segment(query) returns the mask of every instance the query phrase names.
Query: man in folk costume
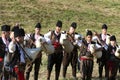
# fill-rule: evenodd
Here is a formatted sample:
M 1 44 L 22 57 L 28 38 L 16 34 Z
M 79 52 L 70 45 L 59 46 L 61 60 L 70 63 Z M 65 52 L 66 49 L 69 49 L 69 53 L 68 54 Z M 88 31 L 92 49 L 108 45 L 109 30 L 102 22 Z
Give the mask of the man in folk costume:
M 80 50 L 80 62 L 81 60 L 80 65 L 80 69 L 82 77 L 82 80 L 91 80 L 93 69 L 93 61 L 94 63 L 93 59 L 93 55 L 90 50 L 90 46 L 91 44 L 95 44 L 96 43 L 92 41 L 92 37 L 93 35 L 91 31 L 87 31 L 86 38 L 82 40 L 82 46 Z M 99 48 L 94 51 L 98 51 L 102 49 L 103 48 Z
M 41 63 L 42 55 L 41 51 L 38 56 L 37 54 L 37 57 L 33 63 L 32 64 L 29 64 L 25 67 L 27 68 L 26 73 L 26 80 L 29 80 L 30 73 L 32 70 L 33 64 L 35 65 L 34 68 L 34 80 L 38 80 L 38 76 Z M 35 48 L 36 46 L 35 45 L 35 41 L 41 36 L 45 36 L 40 33 L 41 29 L 41 24 L 39 23 L 37 23 L 35 27 L 35 33 L 31 34 L 31 36 L 30 37 L 33 43 L 31 47 L 31 48 Z
M 47 80 L 50 80 L 51 73 L 54 63 L 55 65 L 55 80 L 59 80 L 59 77 L 61 66 L 63 55 L 63 50 L 62 46 L 59 41 L 60 39 L 61 31 L 60 33 L 62 26 L 62 22 L 58 20 L 57 24 L 56 25 L 56 29 L 47 33 L 46 35 L 45 33 L 45 37 L 50 38 L 53 46 L 54 46 L 55 50 L 56 51 L 52 54 L 50 54 L 48 55 L 48 59 L 47 72 L 48 70 L 47 75 Z
M 12 34 L 12 38 L 11 36 L 12 40 L 11 42 L 13 43 L 12 46 L 14 43 L 14 47 L 13 45 L 14 48 L 13 47 L 11 51 L 10 48 L 11 43 L 10 43 L 9 48 L 9 52 L 14 54 L 12 57 L 12 58 L 9 63 L 9 65 L 8 63 L 9 67 L 13 69 L 17 75 L 18 80 L 25 80 L 24 74 L 25 68 L 25 52 L 21 44 L 23 44 L 25 34 L 24 29 L 20 28 L 21 29 L 17 28 L 14 30 L 14 34 L 13 36 Z M 14 38 L 13 37 L 14 36 Z
M 1 32 L 2 30 L 1 34 L 2 34 L 0 38 L 0 78 L 1 76 L 3 64 L 5 54 L 6 55 L 8 51 L 8 47 L 10 40 L 9 36 L 10 34 L 10 26 L 8 25 L 5 25 L 1 26 Z
M 107 68 L 107 80 L 116 80 L 116 77 L 119 66 L 119 63 L 120 59 L 115 56 L 115 53 L 118 46 L 116 42 L 116 37 L 114 35 L 110 37 L 110 45 L 108 47 L 108 55 Z
M 103 68 L 104 66 L 105 72 L 105 78 L 107 74 L 106 71 L 106 63 L 108 58 L 107 57 L 107 49 L 108 47 L 106 43 L 106 37 L 110 34 L 107 34 L 107 30 L 108 28 L 106 24 L 103 24 L 102 27 L 102 33 L 101 33 L 99 38 L 101 42 L 100 44 L 104 47 L 102 51 L 102 57 L 99 59 L 97 59 L 97 62 L 99 66 L 99 70 L 98 68 L 99 72 L 99 78 L 101 79 L 102 78 Z
M 76 68 L 78 56 L 77 46 L 75 44 L 74 47 L 74 48 L 72 52 L 70 53 L 68 53 L 64 52 L 63 61 L 63 78 L 67 77 L 66 76 L 67 68 L 69 65 L 69 63 L 71 63 L 72 69 L 72 75 L 75 80 L 77 79 L 76 76 Z M 75 37 L 74 39 L 75 35 L 75 30 L 77 26 L 77 23 L 73 22 L 70 27 L 69 31 L 68 32 L 68 37 L 69 37 L 72 44 L 74 44 L 75 41 Z
M 10 51 L 9 47 L 11 43 L 12 41 L 13 43 L 14 37 L 14 30 L 20 28 L 18 27 L 13 27 L 10 32 L 10 38 L 11 42 L 10 40 L 8 47 L 8 51 L 6 55 L 5 53 L 4 60 L 4 64 L 3 71 L 3 75 L 2 80 L 6 80 L 13 79 L 13 77 L 16 78 L 17 77 L 14 71 L 13 72 L 13 68 L 10 68 L 9 64 L 11 64 L 9 62 L 11 61 L 12 57 L 14 54 L 11 54 Z

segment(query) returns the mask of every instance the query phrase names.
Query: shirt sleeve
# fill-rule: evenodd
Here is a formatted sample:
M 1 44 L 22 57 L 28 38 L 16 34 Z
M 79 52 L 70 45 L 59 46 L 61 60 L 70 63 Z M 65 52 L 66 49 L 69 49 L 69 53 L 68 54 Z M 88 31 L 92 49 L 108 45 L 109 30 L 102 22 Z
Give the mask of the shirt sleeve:
M 25 40 L 30 40 L 31 35 L 30 37 L 31 34 L 25 34 L 24 39 Z
M 50 40 L 51 35 L 51 31 L 45 34 L 44 35 L 45 38 L 49 38 Z
M 92 39 L 92 41 L 97 42 L 98 41 L 98 37 L 94 36 Z
M 108 45 L 104 44 L 106 45 L 104 45 L 102 46 L 106 49 L 104 50 L 108 50 Z
M 44 37 L 46 41 L 48 44 L 52 44 L 50 38 L 46 37 Z
M 97 48 L 102 48 L 102 46 L 98 44 L 96 44 Z
M 16 47 L 14 46 L 16 46 L 12 40 L 8 46 L 9 51 L 10 53 L 14 53 L 16 49 Z
M 25 57 L 24 52 L 21 48 L 20 53 L 20 62 L 25 63 Z
M 82 45 L 82 40 L 77 40 L 75 41 L 78 46 L 81 47 Z

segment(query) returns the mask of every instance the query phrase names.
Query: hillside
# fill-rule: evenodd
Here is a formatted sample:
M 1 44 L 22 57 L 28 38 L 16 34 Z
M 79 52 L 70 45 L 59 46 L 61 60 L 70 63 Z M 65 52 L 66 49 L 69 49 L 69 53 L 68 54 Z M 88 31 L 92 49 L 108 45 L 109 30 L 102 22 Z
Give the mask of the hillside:
M 63 29 L 61 30 L 68 30 L 69 27 L 72 22 L 77 22 L 78 25 L 77 30 L 78 33 L 85 34 L 85 29 L 89 29 L 98 31 L 100 34 L 102 24 L 106 23 L 108 26 L 108 33 L 113 34 L 117 36 L 118 42 L 120 42 L 120 0 L 0 0 L 0 26 L 4 24 L 8 24 L 12 26 L 16 24 L 16 23 L 20 23 L 22 27 L 24 27 L 26 32 L 32 32 L 34 31 L 34 27 L 37 22 L 41 22 L 42 26 L 42 32 L 40 33 L 45 33 L 50 29 L 54 29 L 56 24 L 57 20 L 62 20 L 63 22 Z M 46 55 L 43 55 L 43 64 L 40 71 L 40 79 L 38 80 L 46 80 L 46 75 L 47 70 L 46 66 L 47 62 L 46 63 L 47 59 Z M 97 70 L 97 66 L 95 65 L 94 73 L 93 74 L 94 80 L 97 80 L 98 73 Z M 71 66 L 68 70 L 68 72 L 67 77 L 71 78 Z M 52 73 L 52 79 L 50 80 L 54 80 L 54 70 Z M 80 77 L 80 75 L 78 72 L 78 77 Z M 61 75 L 60 77 L 60 80 L 62 79 Z M 33 74 L 32 72 L 32 76 L 33 78 Z M 33 80 L 33 79 L 34 78 L 30 79 Z
M 31 31 L 30 32 L 34 30 L 34 27 L 37 22 L 41 22 L 41 23 L 43 27 L 43 33 L 47 32 L 47 29 L 52 28 L 54 29 L 56 21 L 58 20 L 62 20 L 63 22 L 63 30 L 67 29 L 73 21 L 74 21 L 78 23 L 78 27 L 77 30 L 78 31 L 82 34 L 85 29 L 85 28 L 97 30 L 101 29 L 101 25 L 104 23 L 108 24 L 109 30 L 107 30 L 111 33 L 116 34 L 120 34 L 120 32 L 118 31 L 120 28 L 120 1 L 118 0 L 1 0 L 0 3 L 0 25 L 5 24 L 9 24 L 13 26 L 16 23 L 20 23 L 26 30 L 27 32 Z

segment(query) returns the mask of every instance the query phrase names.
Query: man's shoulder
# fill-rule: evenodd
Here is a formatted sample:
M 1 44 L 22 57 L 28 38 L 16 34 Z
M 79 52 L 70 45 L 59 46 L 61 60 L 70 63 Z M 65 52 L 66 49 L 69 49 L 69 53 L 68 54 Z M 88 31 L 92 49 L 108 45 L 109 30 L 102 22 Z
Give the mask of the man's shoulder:
M 1 36 L 0 39 L 0 44 L 3 44 L 3 41 Z
M 91 40 L 91 44 L 96 44 L 96 42 L 92 41 Z
M 40 34 L 40 36 L 44 37 L 44 34 Z

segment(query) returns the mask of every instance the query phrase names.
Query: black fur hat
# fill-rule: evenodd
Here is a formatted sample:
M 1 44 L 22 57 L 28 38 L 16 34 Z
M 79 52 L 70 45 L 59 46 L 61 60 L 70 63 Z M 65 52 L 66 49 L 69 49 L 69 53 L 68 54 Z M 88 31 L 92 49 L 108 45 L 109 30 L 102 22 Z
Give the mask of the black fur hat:
M 77 24 L 78 23 L 74 22 L 71 24 L 71 28 L 72 26 L 75 30 L 77 28 Z
M 21 37 L 21 33 L 20 29 L 15 29 L 14 32 L 14 37 Z
M 110 41 L 116 41 L 116 39 L 115 35 L 113 35 L 110 37 Z
M 18 26 L 14 26 L 11 30 L 12 31 L 16 31 L 14 30 L 19 29 L 19 27 Z
M 86 36 L 90 35 L 91 37 L 93 35 L 92 31 L 88 30 L 86 34 Z
M 107 27 L 108 28 L 106 24 L 103 24 L 102 27 L 102 29 L 106 29 L 107 31 Z
M 41 24 L 39 23 L 37 23 L 35 27 L 36 28 L 41 28 Z
M 62 21 L 58 20 L 56 24 L 56 26 L 62 28 Z
M 2 25 L 1 27 L 1 31 L 10 31 L 10 26 L 8 25 Z
M 25 32 L 23 28 L 20 28 L 21 36 L 25 36 Z

